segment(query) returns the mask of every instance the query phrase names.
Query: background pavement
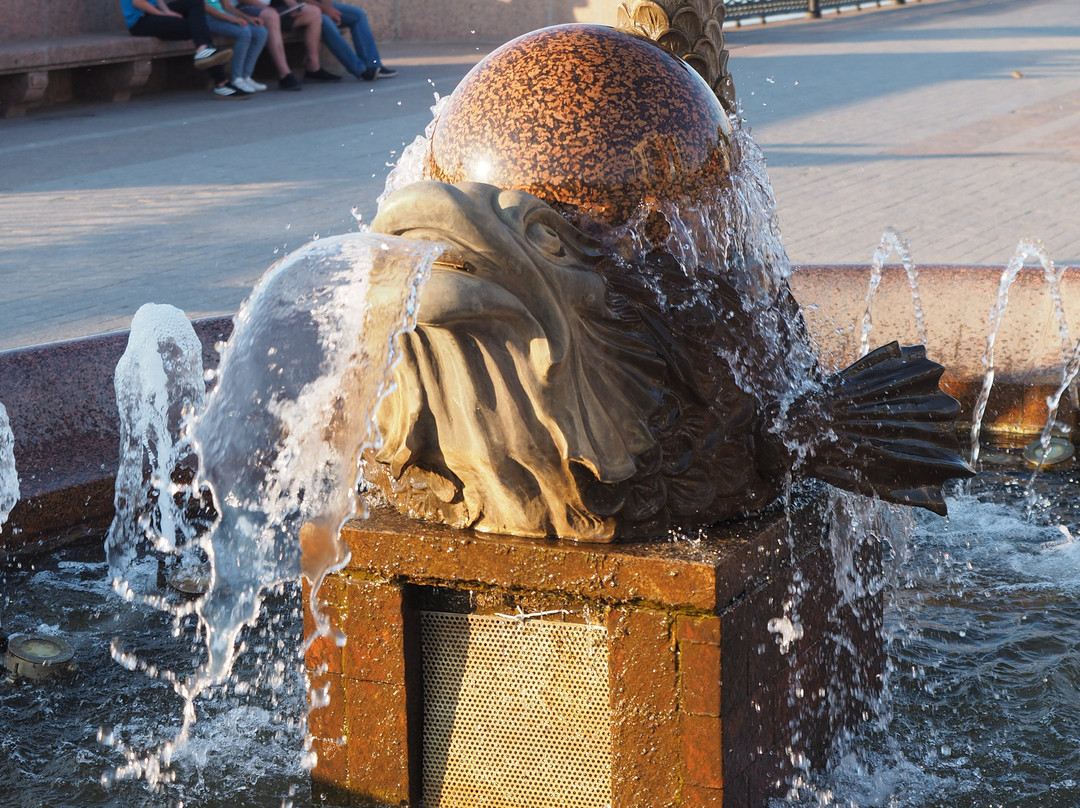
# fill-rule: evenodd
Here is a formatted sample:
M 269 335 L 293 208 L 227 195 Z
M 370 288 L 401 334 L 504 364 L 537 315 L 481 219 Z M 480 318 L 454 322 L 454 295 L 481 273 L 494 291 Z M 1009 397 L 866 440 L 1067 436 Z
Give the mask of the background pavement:
M 0 121 L 0 350 L 127 327 L 134 312 L 145 302 L 171 303 L 194 317 L 234 311 L 271 263 L 312 238 L 357 230 L 353 207 L 369 222 L 386 175 L 400 152 L 428 124 L 435 93 L 447 95 L 474 63 L 498 43 L 387 43 L 384 60 L 400 70 L 397 78 L 372 84 L 346 79 L 339 85 L 306 85 L 300 94 L 271 90 L 245 102 L 214 101 L 206 91 L 143 96 L 125 104 L 80 105 L 40 110 L 22 119 Z M 892 226 L 908 239 L 916 263 L 1007 263 L 1021 238 L 1040 238 L 1059 265 L 1080 264 L 1080 5 L 1074 0 L 924 0 L 920 4 L 728 31 L 730 63 L 746 118 L 769 162 L 786 248 L 794 263 L 869 263 L 885 229 Z

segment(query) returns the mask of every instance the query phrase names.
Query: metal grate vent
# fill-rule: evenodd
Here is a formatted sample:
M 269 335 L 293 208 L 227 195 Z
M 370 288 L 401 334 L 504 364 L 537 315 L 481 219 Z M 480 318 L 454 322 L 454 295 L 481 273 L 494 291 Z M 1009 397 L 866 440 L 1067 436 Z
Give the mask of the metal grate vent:
M 611 745 L 608 685 L 608 652 L 606 630 L 586 625 L 437 612 L 421 612 L 424 695 L 423 763 L 423 805 L 427 808 L 605 808 L 611 804 Z

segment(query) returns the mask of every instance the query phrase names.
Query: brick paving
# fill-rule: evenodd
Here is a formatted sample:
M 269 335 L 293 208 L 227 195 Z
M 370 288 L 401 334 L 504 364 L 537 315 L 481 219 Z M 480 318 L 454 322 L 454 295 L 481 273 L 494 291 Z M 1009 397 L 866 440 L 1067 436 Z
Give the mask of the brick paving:
M 1080 263 L 1080 6 L 1066 0 L 942 0 L 793 24 L 740 30 L 730 35 L 731 67 L 748 122 L 767 159 L 786 249 L 794 263 L 869 263 L 886 227 L 893 227 L 908 240 L 916 263 L 1006 264 L 1022 238 L 1040 239 L 1059 266 Z
M 47 109 L 0 123 L 0 350 L 127 327 L 135 310 L 144 302 L 172 303 L 194 316 L 234 311 L 268 265 L 313 237 L 356 230 L 353 206 L 369 221 L 389 166 L 428 121 L 435 91 L 447 95 L 474 62 L 497 43 L 438 44 L 386 43 L 382 55 L 401 72 L 396 79 L 368 84 L 347 79 L 337 86 L 307 85 L 301 93 L 268 92 L 242 103 L 211 100 L 207 92 L 180 92 L 140 97 L 127 104 L 76 105 Z M 731 65 L 746 117 L 768 160 L 786 248 L 794 263 L 867 263 L 890 225 L 908 239 L 917 263 L 1006 263 L 1020 238 L 1040 238 L 1057 264 L 1080 264 L 1080 7 L 1072 0 L 923 0 L 921 4 L 730 30 Z

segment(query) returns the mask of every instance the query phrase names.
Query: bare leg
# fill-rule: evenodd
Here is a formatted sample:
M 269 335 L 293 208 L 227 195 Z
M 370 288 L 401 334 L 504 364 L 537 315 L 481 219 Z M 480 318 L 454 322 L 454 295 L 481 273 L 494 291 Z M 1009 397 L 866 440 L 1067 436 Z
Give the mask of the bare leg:
M 277 12 L 270 8 L 266 8 L 258 14 L 267 30 L 268 35 L 266 47 L 271 56 L 279 75 L 279 78 L 283 78 L 291 72 L 286 58 L 280 24 L 280 17 Z
M 297 14 L 298 18 L 296 24 L 304 26 L 304 41 L 307 61 L 306 70 L 313 72 L 318 71 L 320 66 L 321 23 L 322 17 L 321 12 L 316 5 L 310 4 L 304 6 Z

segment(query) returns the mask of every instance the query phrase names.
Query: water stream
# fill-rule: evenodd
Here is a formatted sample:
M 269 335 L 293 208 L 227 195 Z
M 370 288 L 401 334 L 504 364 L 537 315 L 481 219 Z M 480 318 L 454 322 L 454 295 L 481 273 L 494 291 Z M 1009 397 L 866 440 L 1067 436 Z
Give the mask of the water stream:
M 7 517 L 19 498 L 19 481 L 14 454 L 14 438 L 5 406 L 0 402 L 0 530 L 2 530 Z
M 998 295 L 989 316 L 983 362 L 985 373 L 981 390 L 974 407 L 970 440 L 969 461 L 975 467 L 978 462 L 980 449 L 979 444 L 983 418 L 996 375 L 994 355 L 996 342 L 1002 319 L 1008 305 L 1010 291 L 1018 273 L 1029 259 L 1037 259 L 1043 268 L 1045 280 L 1049 288 L 1062 343 L 1063 362 L 1067 361 L 1072 348 L 1060 293 L 1061 270 L 1055 270 L 1053 263 L 1040 243 L 1030 240 L 1025 240 L 1020 243 L 1001 276 Z
M 121 419 L 121 459 L 116 488 L 117 514 L 105 542 L 109 578 L 124 602 L 165 615 L 169 633 L 185 651 L 170 654 L 152 644 L 148 651 L 140 632 L 117 632 L 105 642 L 118 666 L 153 680 L 154 703 L 171 690 L 171 709 L 156 712 L 174 717 L 151 732 L 122 733 L 111 720 L 97 739 L 117 752 L 122 761 L 101 776 L 104 783 L 142 778 L 153 790 L 179 781 L 183 759 L 192 757 L 209 704 L 224 694 L 243 696 L 261 687 L 287 694 L 301 682 L 304 643 L 333 630 L 315 607 L 316 635 L 299 637 L 295 602 L 284 616 L 265 611 L 264 599 L 296 590 L 302 573 L 312 584 L 313 607 L 321 577 L 348 561 L 348 549 L 337 539 L 342 522 L 362 509 L 357 493 L 359 454 L 378 440 L 370 418 L 389 387 L 397 334 L 412 325 L 418 293 L 441 246 L 359 233 L 312 242 L 270 269 L 241 308 L 205 405 L 200 343 L 183 313 L 169 307 L 145 305 L 134 318 L 127 348 L 116 369 L 115 384 Z M 206 566 L 205 596 L 189 601 L 162 587 L 178 570 L 201 564 Z M 265 621 L 289 628 L 284 639 L 274 631 L 274 652 L 243 662 L 252 649 L 251 630 Z M 306 711 L 293 701 L 284 720 L 302 728 Z M 298 746 L 293 750 L 299 766 L 313 763 Z
M 202 409 L 205 397 L 201 344 L 185 313 L 168 305 L 146 304 L 133 317 L 126 349 L 113 372 L 120 426 L 120 457 L 115 486 L 115 515 L 106 538 L 106 551 L 113 580 L 123 596 L 134 596 L 128 584 L 128 571 L 142 545 L 149 543 L 158 553 L 169 554 L 177 550 L 177 533 L 186 527 L 178 497 L 182 487 L 173 474 L 188 461 L 191 450 L 181 431 L 185 419 Z M 195 538 L 189 530 L 186 540 Z
M 873 301 L 882 280 L 882 270 L 890 255 L 896 253 L 904 268 L 908 278 L 911 291 L 915 322 L 920 344 L 927 344 L 925 318 L 918 285 L 918 269 L 913 259 L 909 243 L 894 229 L 890 227 L 884 232 L 880 243 L 872 259 L 861 329 L 859 356 L 865 356 L 871 348 L 870 335 L 873 325 L 872 311 Z

